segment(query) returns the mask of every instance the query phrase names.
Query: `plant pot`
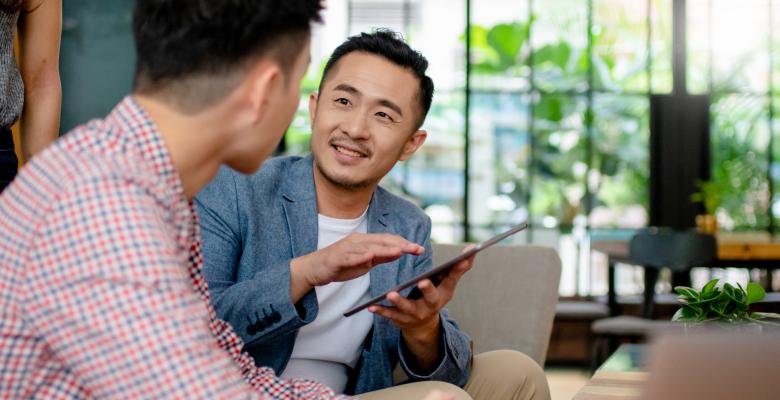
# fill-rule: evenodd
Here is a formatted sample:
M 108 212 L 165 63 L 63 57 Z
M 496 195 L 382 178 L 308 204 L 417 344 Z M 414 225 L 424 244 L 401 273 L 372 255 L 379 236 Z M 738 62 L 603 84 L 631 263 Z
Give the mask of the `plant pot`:
M 724 332 L 744 334 L 760 334 L 764 331 L 764 327 L 761 324 L 753 322 L 734 322 L 710 321 L 708 322 L 700 322 L 696 323 L 686 322 L 682 322 L 682 330 L 684 335 L 693 335 L 711 332 Z
M 717 234 L 718 228 L 717 218 L 711 214 L 701 214 L 696 216 L 695 220 L 698 231 L 702 233 L 707 234 L 713 235 Z

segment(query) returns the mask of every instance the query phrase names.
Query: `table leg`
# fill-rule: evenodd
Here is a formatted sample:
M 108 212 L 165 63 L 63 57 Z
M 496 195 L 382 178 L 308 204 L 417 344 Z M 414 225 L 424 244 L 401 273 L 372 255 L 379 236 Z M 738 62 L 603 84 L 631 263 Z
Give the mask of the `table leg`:
M 653 319 L 655 305 L 654 301 L 655 289 L 659 274 L 659 270 L 652 268 L 644 267 L 644 282 L 643 303 L 641 312 L 642 314 L 642 318 L 649 319 Z
M 616 298 L 616 279 L 615 262 L 609 258 L 608 263 L 608 288 L 607 299 L 610 316 L 615 316 L 619 314 L 618 304 Z

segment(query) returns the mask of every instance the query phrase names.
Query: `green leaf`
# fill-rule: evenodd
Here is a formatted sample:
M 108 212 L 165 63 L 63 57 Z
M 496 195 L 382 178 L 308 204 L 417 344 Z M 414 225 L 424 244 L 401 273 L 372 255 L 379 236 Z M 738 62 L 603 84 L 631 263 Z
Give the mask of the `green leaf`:
M 686 297 L 686 298 L 695 300 L 699 298 L 699 296 L 697 292 L 693 289 L 689 287 L 679 286 L 678 286 L 673 289 L 678 293 L 678 294 Z
M 562 70 L 565 70 L 571 55 L 571 48 L 566 42 L 559 42 L 556 44 L 549 44 L 544 46 L 534 53 L 534 64 L 539 65 L 545 63 L 550 63 L 556 66 Z
M 727 283 L 723 287 L 724 292 L 734 301 L 738 303 L 745 304 L 746 300 L 746 295 L 743 289 L 735 287 Z
M 536 116 L 545 120 L 559 122 L 563 117 L 563 108 L 562 99 L 558 96 L 542 96 L 534 109 Z
M 747 299 L 746 304 L 749 305 L 758 302 L 764 298 L 766 293 L 762 286 L 758 284 L 753 282 L 749 282 L 747 286 Z
M 713 279 L 706 284 L 704 286 L 701 291 L 703 297 L 709 297 L 709 295 L 713 293 L 716 286 L 719 280 L 719 279 L 715 278 L 717 279 Z
M 475 74 L 494 74 L 504 72 L 508 66 L 501 64 L 501 57 L 497 52 L 488 42 L 487 38 L 489 30 L 481 25 L 473 24 L 469 30 L 471 37 L 472 61 L 472 67 Z M 465 34 L 461 36 L 461 40 L 465 43 Z
M 691 321 L 698 320 L 698 313 L 694 310 L 688 307 L 684 306 L 677 310 L 677 311 L 672 318 L 672 321 Z
M 487 42 L 499 55 L 502 65 L 510 66 L 516 62 L 521 48 L 527 37 L 527 31 L 526 27 L 518 23 L 510 24 L 498 24 L 491 28 L 487 35 Z

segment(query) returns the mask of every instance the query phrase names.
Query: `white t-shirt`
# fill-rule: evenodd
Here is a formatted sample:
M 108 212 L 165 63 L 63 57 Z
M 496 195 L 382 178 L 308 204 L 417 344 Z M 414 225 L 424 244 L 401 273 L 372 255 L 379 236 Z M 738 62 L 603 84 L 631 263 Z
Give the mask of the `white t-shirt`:
M 283 379 L 298 377 L 317 381 L 327 385 L 339 393 L 343 392 L 347 383 L 349 369 L 355 366 L 361 354 L 363 342 L 372 326 L 373 315 L 366 310 L 347 318 L 342 315 L 349 309 L 369 299 L 369 273 L 355 279 L 344 282 L 334 282 L 327 285 L 315 288 L 319 306 L 319 311 L 315 320 L 299 330 L 290 360 L 282 374 Z M 322 249 L 354 232 L 367 233 L 366 211 L 357 219 L 337 219 L 318 214 L 318 249 Z

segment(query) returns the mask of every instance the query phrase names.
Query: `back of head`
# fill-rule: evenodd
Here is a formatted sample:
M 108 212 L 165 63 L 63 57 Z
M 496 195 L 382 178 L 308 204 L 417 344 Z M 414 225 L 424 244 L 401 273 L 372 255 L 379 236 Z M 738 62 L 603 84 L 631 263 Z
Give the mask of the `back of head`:
M 13 15 L 17 12 L 22 8 L 23 0 L 0 0 L 0 11 Z
M 321 91 L 323 84 L 327 79 L 329 73 L 341 58 L 352 52 L 360 52 L 380 56 L 397 65 L 411 71 L 419 80 L 419 93 L 420 115 L 418 126 L 421 126 L 431 106 L 434 88 L 432 79 L 425 74 L 428 67 L 428 61 L 423 55 L 409 46 L 398 33 L 383 28 L 372 33 L 362 33 L 349 38 L 334 50 L 324 68 L 319 90 Z
M 293 64 L 309 37 L 311 22 L 320 22 L 321 0 L 137 0 L 134 7 L 133 26 L 137 58 L 134 87 L 135 92 L 157 96 L 185 112 L 196 112 L 224 98 L 239 84 L 246 70 L 255 62 L 263 58 L 268 58 L 275 62 L 285 71 Z

